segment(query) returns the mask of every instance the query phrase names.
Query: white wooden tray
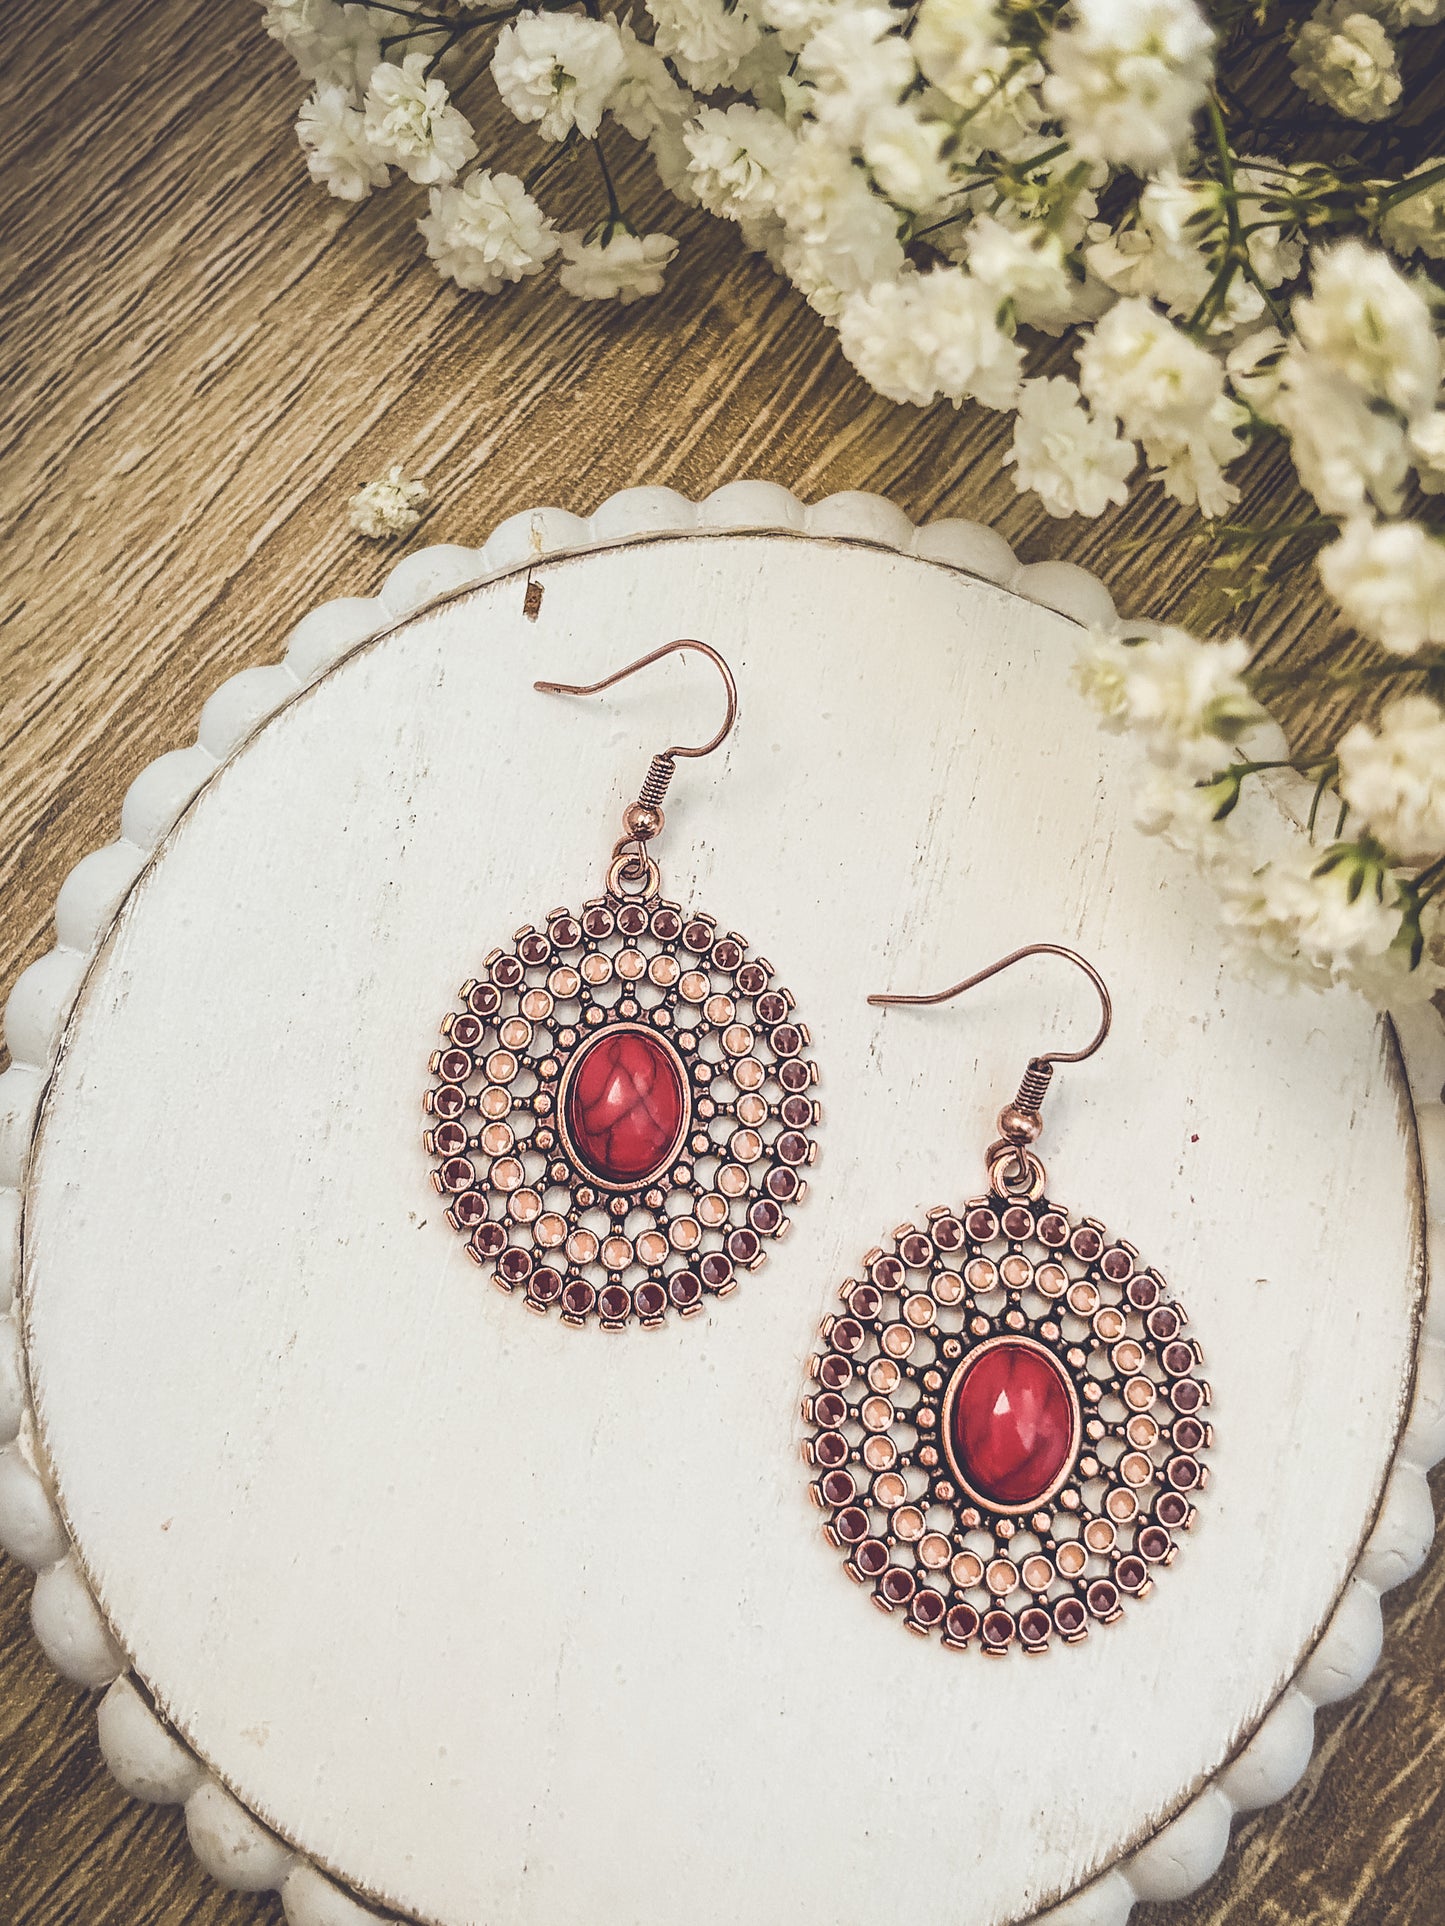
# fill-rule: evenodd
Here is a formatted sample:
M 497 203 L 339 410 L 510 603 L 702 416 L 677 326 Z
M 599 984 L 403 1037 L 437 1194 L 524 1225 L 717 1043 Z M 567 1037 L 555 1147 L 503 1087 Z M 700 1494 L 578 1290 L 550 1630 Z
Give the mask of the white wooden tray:
M 1218 1865 L 1233 1812 L 1278 1798 L 1308 1762 L 1314 1708 L 1358 1686 L 1379 1651 L 1379 1594 L 1419 1566 L 1433 1529 L 1425 1470 L 1445 1448 L 1444 1311 L 1426 1304 L 1426 1243 L 1439 1240 L 1444 1048 L 1428 1011 L 1395 1037 L 1348 997 L 1275 1001 L 1220 974 L 1208 892 L 1128 824 L 1130 748 L 1099 734 L 1067 682 L 1074 622 L 1112 612 L 1100 584 L 1067 565 L 1018 566 L 999 537 L 963 522 L 916 529 L 878 498 L 839 496 L 808 509 L 772 486 L 738 483 L 695 506 L 662 489 L 615 496 L 588 523 L 548 509 L 513 518 L 480 550 L 430 548 L 401 561 L 378 599 L 333 602 L 299 623 L 280 666 L 243 671 L 205 704 L 197 744 L 159 759 L 130 788 L 117 841 L 76 868 L 57 903 L 57 948 L 19 979 L 5 1016 L 13 1064 L 1 1080 L 0 1542 L 35 1569 L 34 1629 L 58 1667 L 99 1690 L 101 1746 L 120 1781 L 142 1798 L 180 1802 L 202 1863 L 232 1886 L 281 1890 L 291 1926 L 355 1926 L 380 1911 L 446 1926 L 863 1921 L 995 1926 L 1056 1904 L 1071 1926 L 1118 1926 L 1136 1899 L 1181 1896 Z M 943 1012 L 870 1011 L 868 990 L 935 986 L 1030 939 L 1074 942 L 1105 971 L 1118 1014 L 1106 1051 L 1059 1081 L 1049 1107 L 1051 1189 L 1136 1241 L 1188 1304 L 1215 1389 L 1213 1482 L 1196 1529 L 1156 1594 L 1078 1648 L 999 1663 L 905 1636 L 843 1578 L 807 1496 L 798 1405 L 817 1323 L 857 1256 L 899 1221 L 979 1189 L 983 1144 L 1026 1054 L 1088 1022 L 1088 990 L 1051 965 L 1012 973 Z M 677 660 L 591 704 L 534 694 L 536 675 L 588 680 L 676 634 L 713 640 L 737 669 L 743 711 L 726 753 L 680 771 L 661 854 L 670 891 L 748 933 L 794 989 L 813 1033 L 825 1113 L 813 1194 L 767 1268 L 691 1324 L 614 1336 L 534 1319 L 480 1279 L 429 1193 L 418 1107 L 436 1024 L 470 967 L 521 923 L 597 890 L 615 819 L 652 750 L 715 713 L 706 671 Z M 1438 1193 L 1427 1227 L 1421 1141 Z

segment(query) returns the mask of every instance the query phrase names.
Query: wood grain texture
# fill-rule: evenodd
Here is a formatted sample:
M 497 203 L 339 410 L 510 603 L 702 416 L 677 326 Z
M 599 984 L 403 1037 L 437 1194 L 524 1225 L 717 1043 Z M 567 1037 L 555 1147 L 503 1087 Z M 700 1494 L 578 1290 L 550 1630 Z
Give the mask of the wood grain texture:
M 1193 568 L 1176 550 L 1126 551 L 1117 518 L 1059 526 L 1019 499 L 999 461 L 1008 428 L 996 415 L 896 409 L 867 394 L 798 299 L 699 217 L 680 218 L 657 190 L 639 187 L 637 208 L 681 236 L 685 255 L 664 298 L 624 313 L 569 303 L 546 283 L 488 305 L 442 287 L 408 229 L 418 202 L 404 186 L 354 212 L 328 204 L 305 184 L 290 129 L 298 85 L 246 0 L 195 10 L 172 0 L 76 0 L 64 11 L 26 0 L 14 9 L 0 89 L 0 197 L 5 566 L 0 584 L 0 984 L 42 951 L 57 885 L 78 857 L 113 834 L 121 793 L 143 762 L 188 739 L 200 701 L 225 674 L 274 657 L 294 616 L 328 595 L 372 592 L 395 557 L 345 533 L 345 497 L 393 459 L 427 476 L 435 503 L 418 539 L 477 542 L 507 512 L 545 500 L 584 513 L 614 489 L 647 480 L 697 494 L 744 474 L 778 480 L 809 497 L 851 486 L 888 492 L 913 516 L 960 513 L 995 523 L 1026 556 L 1068 555 L 1109 580 L 1121 605 L 1166 614 L 1188 594 Z M 1361 1696 L 1324 1719 L 1315 1764 L 1292 1799 L 1244 1825 L 1218 1878 L 1191 1902 L 1135 1912 L 1141 1926 L 1329 1921 L 1436 1922 L 1445 1908 L 1445 1839 L 1439 1826 L 1445 1570 L 1439 1561 L 1386 1603 L 1386 1658 Z M 280 1919 L 277 1902 L 221 1893 L 195 1867 L 175 1816 L 131 1806 L 100 1768 L 87 1699 L 51 1676 L 27 1632 L 25 1574 L 0 1567 L 0 1917 L 29 1925 L 255 1926 Z M 1324 615 L 1310 601 L 1284 597 L 1255 627 L 1272 648 L 1317 644 Z M 1175 526 L 1174 511 L 1147 493 L 1128 512 L 1129 539 Z M 1246 509 L 1268 506 L 1280 471 L 1265 458 L 1248 472 Z M 500 155 L 525 154 L 526 136 L 512 135 Z

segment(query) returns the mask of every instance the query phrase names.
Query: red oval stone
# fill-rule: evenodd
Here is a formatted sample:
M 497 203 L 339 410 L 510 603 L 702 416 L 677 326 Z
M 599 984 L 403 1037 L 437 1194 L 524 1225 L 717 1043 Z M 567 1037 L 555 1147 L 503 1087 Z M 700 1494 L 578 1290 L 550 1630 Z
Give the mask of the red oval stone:
M 666 1045 L 643 1030 L 617 1027 L 603 1032 L 583 1046 L 570 1073 L 565 1099 L 565 1124 L 573 1149 L 590 1174 L 609 1186 L 632 1186 L 647 1179 L 670 1161 L 685 1130 L 686 1094 L 681 1069 Z
M 1041 1347 L 1022 1340 L 1006 1339 L 961 1363 L 949 1397 L 947 1440 L 956 1471 L 972 1491 L 986 1502 L 1007 1509 L 1025 1509 L 1042 1500 L 1056 1485 L 1073 1455 L 1077 1424 L 1075 1399 L 1061 1368 Z

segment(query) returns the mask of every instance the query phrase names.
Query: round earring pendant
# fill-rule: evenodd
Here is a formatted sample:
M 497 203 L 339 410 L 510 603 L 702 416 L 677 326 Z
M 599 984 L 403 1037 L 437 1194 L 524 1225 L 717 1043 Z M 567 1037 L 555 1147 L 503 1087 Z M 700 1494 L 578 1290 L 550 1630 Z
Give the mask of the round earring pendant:
M 1074 1644 L 1121 1615 L 1125 1599 L 1145 1597 L 1195 1517 L 1194 1497 L 1207 1483 L 1209 1385 L 1200 1376 L 1201 1356 L 1162 1278 L 1094 1219 L 1072 1217 L 1052 1203 L 994 1196 L 953 1212 L 941 1206 L 864 1259 L 864 1277 L 842 1286 L 843 1311 L 826 1319 L 803 1413 L 810 1428 L 803 1455 L 817 1473 L 812 1494 L 826 1515 L 825 1534 L 882 1609 L 955 1648 L 1046 1650 L 1055 1639 Z
M 704 1297 L 730 1294 L 740 1273 L 757 1269 L 808 1188 L 804 1172 L 816 1157 L 816 1070 L 791 995 L 741 937 L 654 894 L 627 896 L 610 892 L 574 912 L 558 909 L 486 959 L 483 975 L 464 984 L 432 1060 L 424 1146 L 433 1159 L 432 1181 L 473 1258 L 539 1314 L 557 1306 L 565 1323 L 658 1326 L 670 1307 L 685 1317 L 700 1311 Z

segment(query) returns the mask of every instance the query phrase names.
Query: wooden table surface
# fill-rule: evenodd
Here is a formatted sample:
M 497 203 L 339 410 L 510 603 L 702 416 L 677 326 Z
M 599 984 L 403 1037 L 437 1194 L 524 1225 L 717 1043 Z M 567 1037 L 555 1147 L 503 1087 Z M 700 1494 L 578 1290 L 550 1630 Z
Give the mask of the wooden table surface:
M 685 216 L 619 154 L 636 210 L 684 244 L 664 297 L 626 310 L 568 300 L 548 277 L 493 301 L 461 295 L 434 276 L 413 231 L 419 193 L 403 184 L 353 210 L 309 188 L 291 130 L 299 81 L 261 30 L 254 0 L 72 0 L 66 7 L 16 0 L 0 83 L 0 377 L 5 398 L 0 476 L 0 993 L 49 943 L 57 886 L 78 857 L 114 836 L 122 792 L 146 761 L 193 738 L 199 704 L 225 675 L 277 657 L 290 622 L 327 596 L 373 593 L 400 550 L 365 545 L 346 530 L 347 496 L 395 460 L 428 480 L 434 503 L 415 541 L 479 543 L 506 513 L 545 502 L 584 514 L 614 490 L 646 481 L 699 495 L 740 476 L 774 479 L 808 498 L 855 487 L 885 492 L 915 518 L 954 513 L 994 523 L 1027 558 L 1070 557 L 1100 573 L 1125 609 L 1162 616 L 1181 610 L 1199 574 L 1195 555 L 1169 536 L 1182 522 L 1154 490 L 1101 522 L 1058 524 L 1018 497 L 1000 461 L 1009 430 L 998 414 L 898 408 L 869 395 L 800 300 L 700 215 Z M 1386 1601 L 1386 1656 L 1362 1693 L 1321 1718 L 1315 1762 L 1290 1799 L 1239 1826 L 1222 1871 L 1191 1901 L 1135 1911 L 1136 1926 L 1248 1926 L 1341 1921 L 1436 1926 L 1445 1914 L 1444 1559 Z M 131 1805 L 100 1765 L 89 1698 L 53 1676 L 28 1632 L 28 1574 L 0 1558 L 0 1920 L 18 1926 L 274 1926 L 278 1901 L 221 1892 L 195 1867 L 177 1814 Z M 1251 632 L 1281 653 L 1322 632 L 1319 605 L 1289 594 L 1262 611 Z M 1244 512 L 1269 514 L 1281 471 L 1267 455 L 1248 466 Z M 530 138 L 489 118 L 483 153 L 525 169 Z

